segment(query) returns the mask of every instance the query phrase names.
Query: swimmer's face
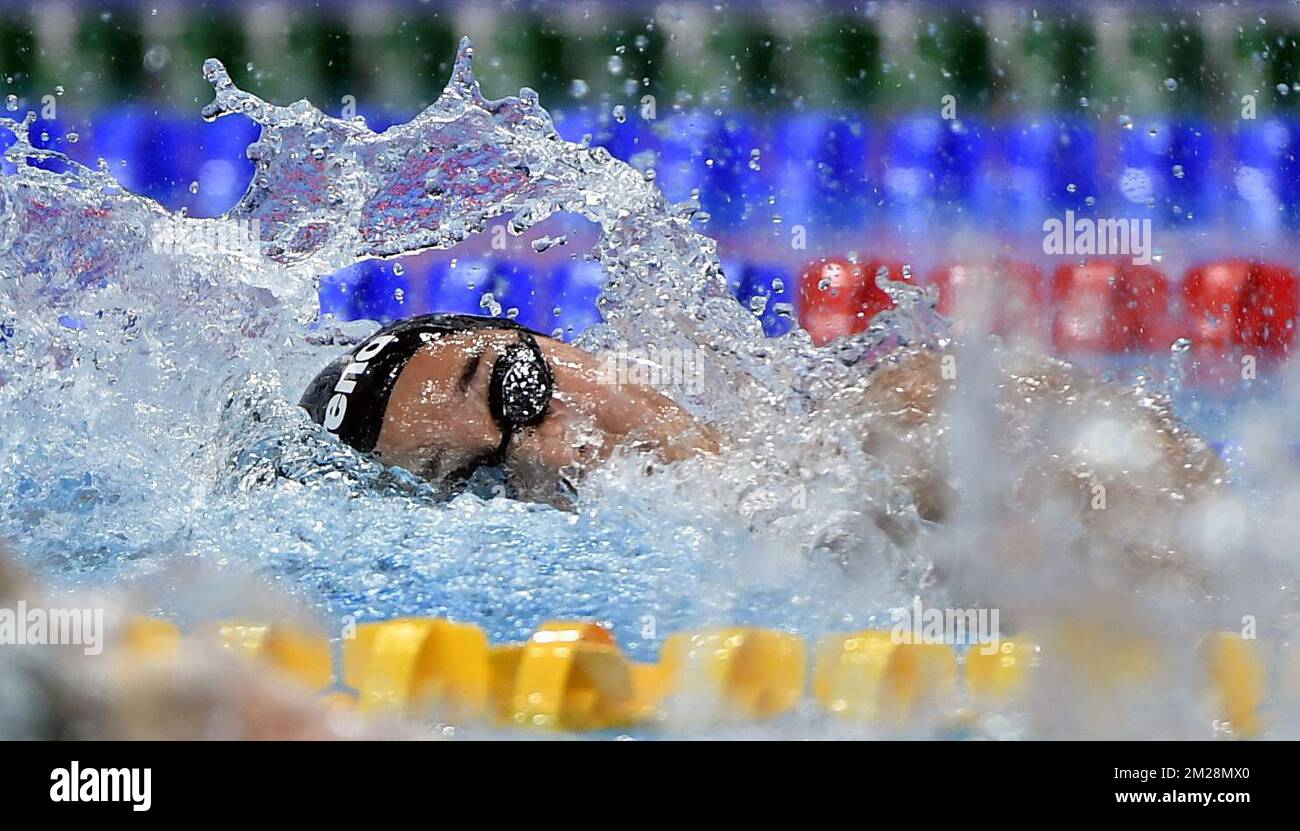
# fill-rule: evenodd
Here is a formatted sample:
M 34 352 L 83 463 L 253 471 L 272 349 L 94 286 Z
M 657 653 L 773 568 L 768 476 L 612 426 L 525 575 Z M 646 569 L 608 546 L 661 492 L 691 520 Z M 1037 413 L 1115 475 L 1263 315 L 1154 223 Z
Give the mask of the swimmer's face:
M 648 387 L 627 383 L 610 383 L 597 357 L 556 340 L 537 336 L 536 341 L 553 375 L 553 394 L 541 423 L 515 430 L 501 463 L 518 480 L 553 483 L 558 475 L 573 476 L 608 457 L 617 446 L 628 445 L 652 451 L 669 462 L 700 452 L 715 452 L 718 446 L 711 430 L 696 421 L 670 399 Z M 504 352 L 521 343 L 521 333 L 509 330 L 479 330 L 445 335 L 412 355 L 391 393 L 376 449 L 382 460 L 438 479 L 469 471 L 493 459 L 503 439 L 503 428 L 494 418 L 489 401 L 492 369 Z

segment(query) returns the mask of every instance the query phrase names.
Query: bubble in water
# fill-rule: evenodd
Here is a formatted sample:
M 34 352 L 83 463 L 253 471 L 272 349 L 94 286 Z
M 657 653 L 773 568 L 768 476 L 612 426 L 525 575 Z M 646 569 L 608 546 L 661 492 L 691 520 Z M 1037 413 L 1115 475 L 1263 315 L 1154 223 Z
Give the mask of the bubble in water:
M 620 104 L 614 107 L 612 113 L 613 117 L 616 122 L 621 124 L 626 122 L 627 118 L 626 109 L 624 105 Z
M 157 72 L 165 68 L 170 61 L 170 51 L 165 46 L 155 45 L 147 50 L 144 56 L 143 61 L 144 68 L 150 72 Z
M 12 112 L 17 110 L 19 106 L 19 98 L 14 94 L 9 94 L 6 98 L 6 109 Z
M 623 70 L 623 61 L 621 57 L 617 55 L 611 55 L 607 62 L 607 68 L 610 74 L 617 75 L 621 74 Z
M 501 315 L 503 307 L 496 299 L 492 292 L 486 292 L 481 296 L 479 306 L 488 312 L 489 316 L 496 317 Z
M 1179 85 L 1177 80 L 1171 77 L 1168 77 L 1163 82 L 1163 86 L 1166 91 L 1176 91 Z
M 586 97 L 589 91 L 589 87 L 586 81 L 582 79 L 572 79 L 569 90 L 571 97 L 579 99 Z
M 200 188 L 200 184 L 197 180 L 193 180 L 189 185 L 189 191 L 191 194 L 195 194 L 199 193 Z
M 62 96 L 65 91 L 64 87 L 61 85 L 56 85 L 54 88 L 55 96 Z

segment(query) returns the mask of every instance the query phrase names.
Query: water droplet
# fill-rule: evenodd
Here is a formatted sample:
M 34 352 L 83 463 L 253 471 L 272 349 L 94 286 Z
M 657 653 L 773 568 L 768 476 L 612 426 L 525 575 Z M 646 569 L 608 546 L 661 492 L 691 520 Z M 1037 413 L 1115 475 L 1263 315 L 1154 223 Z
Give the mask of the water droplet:
M 531 244 L 532 249 L 538 253 L 544 252 L 557 245 L 563 245 L 567 243 L 567 235 L 561 235 L 554 237 L 548 236 L 544 236 L 534 240 Z
M 166 67 L 170 60 L 170 51 L 166 46 L 156 45 L 149 48 L 146 52 L 143 59 L 143 64 L 145 69 L 150 72 L 156 72 Z

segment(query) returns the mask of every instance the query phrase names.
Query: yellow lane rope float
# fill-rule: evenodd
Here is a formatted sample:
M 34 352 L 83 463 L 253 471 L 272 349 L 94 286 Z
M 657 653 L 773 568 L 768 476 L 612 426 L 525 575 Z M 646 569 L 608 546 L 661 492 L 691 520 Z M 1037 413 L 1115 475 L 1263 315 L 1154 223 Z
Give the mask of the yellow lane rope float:
M 988 648 L 971 647 L 961 655 L 950 645 L 900 643 L 887 631 L 870 630 L 821 638 L 811 656 L 802 637 L 773 629 L 734 627 L 677 633 L 665 639 L 658 664 L 633 662 L 622 653 L 610 631 L 592 622 L 549 621 L 524 643 L 493 646 L 480 627 L 440 619 L 408 618 L 362 624 L 343 642 L 337 672 L 329 639 L 289 624 L 230 621 L 203 625 L 187 637 L 172 622 L 137 617 L 124 629 L 124 645 L 137 654 L 164 661 L 181 653 L 188 638 L 200 637 L 366 713 L 381 713 L 569 731 L 614 730 L 644 724 L 721 724 L 769 719 L 796 712 L 804 703 L 841 718 L 895 728 L 927 718 L 933 724 L 961 725 L 980 712 L 1013 705 L 1030 691 L 1044 649 L 1029 636 L 1004 639 Z M 1206 679 L 1205 696 L 1222 732 L 1247 738 L 1261 733 L 1268 690 L 1267 659 L 1258 642 L 1227 632 L 1212 632 L 1197 648 Z

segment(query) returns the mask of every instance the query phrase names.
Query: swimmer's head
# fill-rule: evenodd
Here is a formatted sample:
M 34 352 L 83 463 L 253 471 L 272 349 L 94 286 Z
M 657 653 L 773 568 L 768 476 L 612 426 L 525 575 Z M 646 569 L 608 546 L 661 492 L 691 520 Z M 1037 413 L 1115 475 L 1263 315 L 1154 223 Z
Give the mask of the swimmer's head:
M 330 365 L 309 386 L 300 403 L 314 419 L 353 447 L 432 479 L 458 481 L 485 467 L 502 470 L 517 488 L 542 491 L 608 457 L 618 446 L 635 446 L 670 460 L 717 448 L 712 433 L 665 396 L 648 387 L 609 377 L 596 356 L 503 319 L 448 314 L 427 316 L 387 327 Z M 387 396 L 375 393 L 386 386 Z

